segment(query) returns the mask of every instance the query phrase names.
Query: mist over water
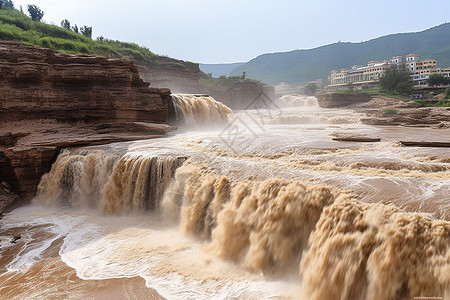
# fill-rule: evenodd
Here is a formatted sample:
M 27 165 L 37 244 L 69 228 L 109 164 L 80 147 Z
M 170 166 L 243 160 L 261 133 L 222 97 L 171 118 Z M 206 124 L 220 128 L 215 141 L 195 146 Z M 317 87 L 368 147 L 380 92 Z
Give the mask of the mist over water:
M 419 139 L 433 134 L 448 138 L 449 130 L 380 128 L 363 125 L 358 121 L 363 115 L 347 110 L 320 109 L 312 97 L 283 96 L 279 108 L 233 112 L 210 97 L 173 95 L 185 122 L 178 132 L 167 138 L 91 147 L 62 152 L 49 173 L 42 177 L 33 207 L 17 209 L 0 220 L 3 237 L 20 231 L 24 238 L 13 246 L 8 239 L 0 240 L 2 247 L 15 255 L 2 251 L 0 259 L 6 267 L 0 275 L 5 284 L 0 293 L 13 299 L 48 293 L 64 296 L 64 292 L 81 297 L 89 296 L 89 284 L 96 278 L 105 283 L 127 279 L 135 287 L 134 292 L 119 284 L 118 294 L 151 299 L 161 296 L 171 299 L 412 299 L 419 296 L 450 297 L 450 202 L 447 194 L 450 189 L 450 153 L 445 149 L 400 147 L 396 142 L 405 135 Z M 38 274 L 44 279 L 63 274 L 72 279 L 65 282 L 48 281 L 38 292 L 21 289 L 19 284 Z M 332 141 L 334 134 L 350 134 L 365 136 L 380 136 L 381 143 L 361 143 Z M 105 296 L 105 290 L 97 289 L 95 297 Z

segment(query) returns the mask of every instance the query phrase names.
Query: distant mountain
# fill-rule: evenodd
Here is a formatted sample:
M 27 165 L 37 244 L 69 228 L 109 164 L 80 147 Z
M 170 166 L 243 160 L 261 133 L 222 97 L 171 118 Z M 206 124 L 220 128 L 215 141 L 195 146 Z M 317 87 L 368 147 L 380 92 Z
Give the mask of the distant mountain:
M 230 75 L 241 75 L 244 70 L 248 78 L 257 79 L 269 84 L 277 84 L 283 82 L 299 84 L 318 79 L 322 79 L 326 82 L 331 70 L 337 70 L 354 65 L 366 65 L 368 61 L 389 59 L 394 56 L 403 56 L 413 53 L 421 55 L 421 59 L 430 58 L 437 59 L 439 67 L 450 67 L 450 23 L 446 23 L 421 32 L 393 34 L 359 43 L 340 42 L 308 50 L 297 50 L 288 52 L 265 54 L 257 57 L 233 70 Z
M 208 74 L 208 73 L 212 73 L 212 76 L 217 78 L 218 77 L 222 75 L 230 76 L 231 72 L 231 71 L 244 64 L 245 63 L 240 63 L 220 64 L 201 64 L 200 62 L 199 66 L 202 71 Z M 238 75 L 242 75 L 242 72 L 241 74 Z

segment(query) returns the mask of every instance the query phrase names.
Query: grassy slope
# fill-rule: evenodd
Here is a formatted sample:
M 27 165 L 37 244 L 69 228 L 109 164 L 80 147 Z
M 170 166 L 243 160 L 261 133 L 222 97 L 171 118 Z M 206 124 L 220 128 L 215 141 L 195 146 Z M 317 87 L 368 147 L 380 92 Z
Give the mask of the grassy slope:
M 58 26 L 32 21 L 31 18 L 23 14 L 16 10 L 8 9 L 0 9 L 0 40 L 13 40 L 21 42 L 28 45 L 49 48 L 60 52 L 72 54 L 84 54 L 108 57 L 109 58 L 118 58 L 135 61 L 136 63 L 158 68 L 159 69 L 173 69 L 174 65 L 178 66 L 174 70 L 180 70 L 180 67 L 196 73 L 200 80 L 200 84 L 207 87 L 225 90 L 231 88 L 237 84 L 244 82 L 258 82 L 250 79 L 243 80 L 229 79 L 218 79 L 212 78 L 200 70 L 198 64 L 175 59 L 163 56 L 159 56 L 151 52 L 148 48 L 142 47 L 136 44 L 110 40 L 96 41 L 67 29 Z
M 327 77 L 332 69 L 339 69 L 356 65 L 366 65 L 369 60 L 385 60 L 397 55 L 406 55 L 410 53 L 420 54 L 422 59 L 427 58 L 433 58 L 438 60 L 438 65 L 442 67 L 450 67 L 450 24 L 444 24 L 421 32 L 389 35 L 361 43 L 337 43 L 308 50 L 299 50 L 281 53 L 264 54 L 239 67 L 232 71 L 232 75 L 239 75 L 246 71 L 248 77 L 258 79 L 271 84 L 277 84 L 281 82 L 296 83 L 303 83 L 320 78 L 326 82 Z
M 136 44 L 110 40 L 96 41 L 67 29 L 58 26 L 32 21 L 31 18 L 23 14 L 16 10 L 8 9 L 0 9 L 0 39 L 5 40 L 15 40 L 29 45 L 49 48 L 60 52 L 72 54 L 85 54 L 130 60 L 140 63 L 152 65 L 166 63 L 180 65 L 189 69 L 198 70 L 198 64 L 191 63 L 156 55 L 146 48 Z

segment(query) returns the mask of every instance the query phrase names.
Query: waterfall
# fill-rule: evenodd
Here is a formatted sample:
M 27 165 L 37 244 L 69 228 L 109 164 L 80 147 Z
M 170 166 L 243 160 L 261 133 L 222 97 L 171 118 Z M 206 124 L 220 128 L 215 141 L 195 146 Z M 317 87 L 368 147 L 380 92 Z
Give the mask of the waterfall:
M 172 97 L 173 112 L 174 116 L 173 118 L 176 123 L 180 123 L 190 127 L 197 127 L 207 125 L 222 125 L 228 123 L 228 116 L 232 114 L 231 109 L 207 95 L 178 95 L 174 94 Z
M 59 155 L 50 172 L 42 177 L 38 190 L 37 202 L 56 205 L 63 204 L 72 206 L 100 208 L 105 214 L 117 214 L 141 211 L 147 209 L 155 209 L 159 204 L 165 189 L 169 183 L 176 169 L 182 165 L 186 158 L 167 155 L 159 156 L 125 155 L 121 157 L 101 151 L 74 153 L 66 151 Z
M 352 195 L 321 185 L 314 185 L 274 178 L 263 181 L 244 181 L 232 182 L 229 178 L 214 173 L 193 163 L 187 163 L 177 170 L 174 181 L 169 187 L 163 205 L 166 215 L 179 220 L 182 229 L 209 241 L 208 248 L 222 258 L 231 260 L 254 272 L 262 271 L 266 274 L 284 274 L 295 271 L 303 278 L 303 284 L 308 299 L 411 299 L 416 295 L 445 295 L 450 289 L 450 244 L 450 222 L 434 220 L 418 213 L 406 213 L 391 205 L 362 203 L 354 199 Z

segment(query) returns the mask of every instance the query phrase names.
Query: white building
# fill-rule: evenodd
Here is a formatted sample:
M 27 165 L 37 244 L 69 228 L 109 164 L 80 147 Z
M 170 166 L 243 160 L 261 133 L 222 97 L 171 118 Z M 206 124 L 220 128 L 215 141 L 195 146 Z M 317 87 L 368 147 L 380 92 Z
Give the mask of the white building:
M 450 68 L 437 68 L 437 61 L 433 59 L 420 60 L 420 55 L 414 54 L 410 54 L 405 57 L 399 56 L 394 57 L 389 60 L 385 60 L 381 62 L 373 61 L 368 62 L 367 66 L 354 66 L 349 69 L 342 69 L 339 71 L 333 70 L 328 78 L 329 86 L 343 86 L 349 83 L 358 84 L 375 84 L 379 82 L 380 77 L 384 75 L 386 71 L 386 69 L 394 65 L 404 65 L 411 74 L 411 79 L 415 85 L 426 85 L 426 81 L 431 74 L 441 74 L 446 77 L 450 77 Z

